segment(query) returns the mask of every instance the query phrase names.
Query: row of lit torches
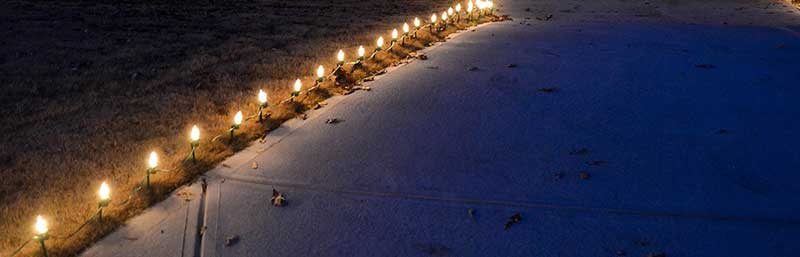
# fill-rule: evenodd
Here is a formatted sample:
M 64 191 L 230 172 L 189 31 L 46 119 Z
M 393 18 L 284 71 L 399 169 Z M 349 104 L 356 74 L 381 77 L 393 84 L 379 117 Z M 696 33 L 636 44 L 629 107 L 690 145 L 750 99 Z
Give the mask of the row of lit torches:
M 462 7 L 460 3 L 454 7 L 450 7 L 439 16 L 435 13 L 431 15 L 429 26 L 431 31 L 446 30 L 447 24 L 453 21 L 458 22 L 460 19 Z M 467 0 L 466 19 L 471 20 L 474 13 L 478 19 L 481 15 L 492 13 L 493 8 L 493 2 L 489 1 L 475 0 L 477 1 Z M 414 18 L 413 23 L 415 30 L 411 33 L 408 23 L 402 25 L 403 34 L 401 38 L 397 29 L 391 31 L 391 43 L 390 50 L 398 40 L 404 45 L 407 36 L 416 37 L 416 33 L 421 27 L 421 22 L 419 18 Z M 36 218 L 35 229 L 37 235 L 33 238 L 40 242 L 42 253 L 47 257 L 47 253 L 44 241 L 49 239 L 47 221 L 39 214 Z M 100 198 L 98 212 L 98 219 L 102 222 L 103 208 L 107 207 L 110 201 L 110 187 L 106 182 L 102 182 L 98 193 Z M 158 172 L 158 154 L 154 150 L 149 156 L 145 180 L 145 190 L 150 191 L 150 175 Z M 191 152 L 188 158 L 196 163 L 196 150 L 200 144 L 200 130 L 195 124 L 190 131 L 190 138 Z M 264 119 L 264 110 L 268 105 L 266 91 L 259 90 L 257 97 L 259 104 L 256 116 L 260 122 Z M 238 111 L 234 116 L 233 123 L 229 130 L 231 142 L 234 138 L 236 129 L 240 128 L 244 118 L 242 112 Z M 285 101 L 292 101 L 301 94 L 302 82 L 298 78 L 294 83 L 290 98 Z M 317 78 L 312 89 L 318 87 L 325 79 L 325 69 L 321 64 L 316 71 Z M 345 54 L 343 50 L 339 50 L 337 54 L 337 65 L 332 74 L 340 70 L 345 63 Z M 363 45 L 358 47 L 357 51 L 358 59 L 352 64 L 359 65 L 365 60 L 365 49 Z M 374 58 L 375 54 L 383 50 L 384 39 L 381 35 L 376 41 L 376 47 L 369 58 Z

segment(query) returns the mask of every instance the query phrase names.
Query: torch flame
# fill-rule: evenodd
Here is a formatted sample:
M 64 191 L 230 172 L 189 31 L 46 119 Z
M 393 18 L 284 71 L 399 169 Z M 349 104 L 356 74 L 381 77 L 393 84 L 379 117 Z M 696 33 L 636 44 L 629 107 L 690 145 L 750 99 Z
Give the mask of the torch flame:
M 398 35 L 398 33 L 397 29 L 393 29 L 392 33 L 391 31 L 391 36 L 393 40 L 397 39 Z
M 101 185 L 98 193 L 99 195 L 100 200 L 102 200 L 104 201 L 109 199 L 110 197 L 110 188 L 106 182 L 104 180 Z
M 192 141 L 196 141 L 199 140 L 200 136 L 200 132 L 198 127 L 195 125 L 194 125 L 191 130 L 190 134 L 190 138 Z
M 454 11 L 452 7 L 449 7 L 447 11 L 447 14 L 453 16 L 451 15 L 455 12 Z
M 381 36 L 377 39 L 376 43 L 378 48 L 382 47 L 384 43 L 384 40 L 382 36 Z
M 343 62 L 344 60 L 344 56 L 345 58 L 343 50 L 340 49 L 338 53 L 337 54 L 337 59 L 339 62 Z
M 468 1 L 467 8 L 467 12 L 471 13 L 473 9 L 474 6 L 472 1 L 470 1 L 472 0 Z
M 155 151 L 152 151 L 150 154 L 149 158 L 148 163 L 149 168 L 156 168 L 158 165 L 158 156 Z
M 404 23 L 402 28 L 404 33 L 408 33 L 409 31 L 409 25 L 406 23 Z
M 437 19 L 436 13 L 435 15 L 434 13 L 431 17 L 431 21 L 432 23 L 436 23 Z
M 300 92 L 302 85 L 301 81 L 299 80 L 301 79 L 297 79 L 294 84 L 294 92 Z
M 317 69 L 316 73 L 318 78 L 322 78 L 324 75 L 325 71 L 323 66 L 321 64 Z
M 48 232 L 47 223 L 45 219 L 40 215 L 37 215 L 35 226 L 36 233 L 40 235 L 45 234 Z
M 234 124 L 236 125 L 240 125 L 242 123 L 243 115 L 241 111 L 239 111 L 235 114 L 234 119 Z
M 447 21 L 448 17 L 447 19 L 448 15 L 446 11 L 443 11 L 442 16 L 441 14 L 441 18 L 443 21 Z
M 258 95 L 258 99 L 261 104 L 263 104 L 267 103 L 267 93 L 260 89 Z
M 413 23 L 415 27 L 415 28 L 419 28 L 419 27 L 421 24 L 420 20 L 416 17 L 415 16 Z
M 359 57 L 363 57 L 365 53 L 365 50 L 363 46 L 359 46 L 358 51 L 358 55 Z
M 455 7 L 455 11 L 458 12 L 460 12 L 462 8 L 461 4 L 459 2 Z

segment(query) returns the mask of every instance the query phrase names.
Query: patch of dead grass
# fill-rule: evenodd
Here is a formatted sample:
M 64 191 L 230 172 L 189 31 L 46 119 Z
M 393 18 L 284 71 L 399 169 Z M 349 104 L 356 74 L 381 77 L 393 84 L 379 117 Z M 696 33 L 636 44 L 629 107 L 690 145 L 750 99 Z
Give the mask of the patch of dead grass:
M 327 81 L 318 89 L 300 95 L 295 101 L 268 107 L 269 118 L 260 123 L 250 119 L 243 123 L 233 143 L 227 140 L 227 130 L 236 111 L 241 109 L 247 117 L 257 112 L 256 93 L 261 88 L 269 93 L 269 103 L 277 103 L 287 97 L 296 74 L 311 74 L 317 64 L 334 67 L 334 54 L 343 45 L 348 59 L 353 59 L 357 46 L 352 42 L 363 42 L 368 50 L 374 38 L 418 14 L 422 19 L 432 10 L 440 10 L 447 1 L 308 1 L 298 2 L 276 1 L 214 3 L 174 1 L 155 2 L 123 1 L 11 1 L 0 5 L 4 38 L 2 50 L 0 113 L 4 120 L 0 128 L 0 204 L 0 254 L 5 255 L 31 236 L 34 216 L 41 213 L 49 220 L 51 233 L 57 236 L 71 232 L 96 212 L 96 190 L 102 181 L 108 181 L 112 188 L 112 203 L 104 212 L 104 223 L 90 225 L 70 239 L 47 241 L 51 256 L 74 255 L 150 205 L 161 200 L 181 185 L 192 182 L 200 175 L 289 119 L 294 118 L 330 96 L 345 93 L 362 79 L 397 63 L 407 55 L 457 30 L 452 26 L 440 36 L 421 29 L 418 39 L 389 53 L 382 52 L 338 82 Z M 151 176 L 151 193 L 141 190 L 147 156 L 152 149 L 159 153 L 161 167 L 167 171 Z M 185 161 L 189 151 L 188 132 L 193 123 L 201 128 L 201 143 L 197 152 L 198 162 Z M 305 88 L 313 84 L 311 76 L 302 76 Z M 22 254 L 32 255 L 38 249 L 29 245 Z M 224 134 L 219 140 L 209 141 L 218 134 Z

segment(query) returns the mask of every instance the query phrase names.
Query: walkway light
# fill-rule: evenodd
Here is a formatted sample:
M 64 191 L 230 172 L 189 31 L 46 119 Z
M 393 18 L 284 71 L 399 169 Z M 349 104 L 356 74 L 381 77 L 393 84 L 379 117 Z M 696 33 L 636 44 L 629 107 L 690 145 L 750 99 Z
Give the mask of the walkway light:
M 262 121 L 263 119 L 262 115 L 263 113 L 263 109 L 267 107 L 268 106 L 268 102 L 267 94 L 266 92 L 260 89 L 258 94 L 258 98 L 259 104 L 258 113 L 259 121 Z
M 45 240 L 49 239 L 47 223 L 45 219 L 40 215 L 37 215 L 36 222 L 34 227 L 37 234 L 34 237 L 34 239 L 40 242 L 41 249 L 43 256 L 47 257 L 48 256 L 45 244 Z
M 421 23 L 419 19 L 420 18 L 415 17 L 413 23 L 415 29 L 413 37 L 416 38 L 417 36 L 417 31 L 419 30 Z
M 452 16 L 454 13 L 454 9 L 451 7 L 450 6 L 447 10 L 447 14 L 450 16 Z
M 467 18 L 468 20 L 471 19 L 471 15 L 473 11 L 473 7 L 474 7 L 472 0 L 469 0 L 467 4 L 467 12 L 468 16 Z
M 338 64 L 336 64 L 340 66 L 343 65 L 345 56 L 344 51 L 340 49 L 338 53 L 337 54 L 337 58 Z
M 384 44 L 384 39 L 381 35 L 376 41 L 376 52 L 382 50 L 382 48 Z
M 433 32 L 433 29 L 436 24 L 437 20 L 437 17 L 435 13 L 433 14 L 432 15 L 430 19 L 431 20 L 430 31 Z
M 360 63 L 364 58 L 365 50 L 363 46 L 364 45 L 360 45 L 357 51 L 358 57 L 358 63 Z
M 293 101 L 295 96 L 299 96 L 302 85 L 302 84 L 299 78 L 295 81 L 293 88 L 293 90 L 291 93 L 291 100 Z
M 146 191 L 150 191 L 150 174 L 154 174 L 158 165 L 158 157 L 155 151 L 152 151 L 149 156 L 148 163 L 148 168 L 146 171 L 145 187 Z
M 108 206 L 110 199 L 110 188 L 107 183 L 103 181 L 99 189 L 98 193 L 100 201 L 99 200 L 98 209 L 98 219 L 101 223 L 102 222 L 103 216 L 103 209 Z
M 317 68 L 316 72 L 317 78 L 317 84 L 323 81 L 324 79 L 324 75 L 325 71 L 323 66 L 321 65 Z
M 230 131 L 230 143 L 233 143 L 234 137 L 234 132 L 235 130 L 240 128 L 242 122 L 243 116 L 242 112 L 240 111 L 239 111 L 235 114 L 234 119 L 234 121 L 229 131 Z
M 404 45 L 405 39 L 408 35 L 410 29 L 408 23 L 404 23 L 402 27 L 403 30 L 402 45 Z
M 391 33 L 391 43 L 390 50 L 392 49 L 395 44 L 398 38 L 398 31 L 397 29 L 393 29 Z
M 457 16 L 456 20 L 457 24 L 460 20 L 461 10 L 461 5 L 459 2 L 455 7 L 455 11 Z
M 196 149 L 199 145 L 200 132 L 198 127 L 194 124 L 193 126 L 190 133 L 191 154 L 191 158 L 194 164 L 195 162 L 196 164 Z
M 442 21 L 443 26 L 443 30 L 447 30 L 448 16 L 446 11 L 443 11 L 441 18 L 443 22 Z

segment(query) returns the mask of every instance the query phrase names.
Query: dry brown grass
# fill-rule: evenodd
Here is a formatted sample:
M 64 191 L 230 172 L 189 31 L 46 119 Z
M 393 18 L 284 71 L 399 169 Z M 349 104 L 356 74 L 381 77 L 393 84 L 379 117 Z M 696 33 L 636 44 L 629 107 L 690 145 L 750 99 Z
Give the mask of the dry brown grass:
M 337 49 L 344 46 L 348 59 L 353 59 L 356 47 L 353 42 L 362 42 L 369 51 L 377 35 L 382 34 L 388 39 L 388 31 L 418 14 L 423 21 L 432 10 L 441 10 L 449 1 L 286 1 L 268 0 L 212 2 L 180 1 L 8 1 L 0 4 L 2 38 L 0 80 L 0 114 L 4 118 L 0 130 L 0 229 L 0 255 L 7 255 L 20 243 L 31 238 L 34 216 L 41 213 L 49 220 L 52 234 L 64 236 L 96 212 L 96 190 L 102 180 L 112 184 L 112 201 L 103 224 L 92 224 L 70 239 L 48 240 L 51 256 L 73 255 L 181 185 L 192 181 L 218 163 L 282 123 L 330 96 L 343 93 L 350 84 L 337 85 L 329 80 L 321 88 L 299 96 L 296 102 L 270 107 L 271 117 L 262 123 L 251 121 L 244 122 L 233 144 L 224 139 L 209 142 L 213 136 L 226 132 L 236 111 L 241 109 L 247 117 L 257 110 L 255 93 L 260 89 L 268 90 L 270 103 L 276 103 L 288 96 L 294 76 L 303 76 L 304 88 L 313 85 L 311 73 L 318 64 L 333 68 Z M 364 65 L 365 69 L 349 74 L 346 81 L 353 82 L 396 63 L 406 54 L 455 31 L 452 27 L 438 37 L 421 30 L 420 38 L 390 54 L 382 53 Z M 173 170 L 151 176 L 152 194 L 146 194 L 140 188 L 148 154 L 152 150 L 159 152 L 162 168 Z M 184 161 L 189 152 L 188 131 L 192 124 L 199 124 L 202 137 L 196 164 Z M 29 245 L 22 254 L 36 253 L 36 245 Z

